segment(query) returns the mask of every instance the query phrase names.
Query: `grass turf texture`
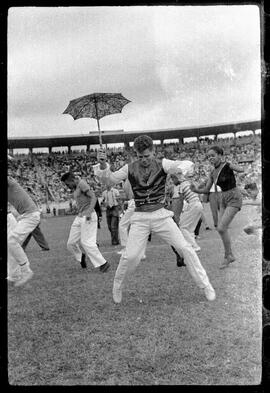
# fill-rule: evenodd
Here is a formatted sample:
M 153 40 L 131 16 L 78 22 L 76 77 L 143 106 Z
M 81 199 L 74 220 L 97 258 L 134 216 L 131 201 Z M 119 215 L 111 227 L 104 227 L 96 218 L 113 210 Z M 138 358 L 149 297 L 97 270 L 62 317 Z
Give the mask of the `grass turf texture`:
M 251 385 L 258 385 L 261 380 L 261 315 L 262 311 L 261 280 L 261 241 L 255 236 L 247 235 L 241 230 L 255 210 L 251 207 L 244 207 L 230 226 L 236 260 L 228 269 L 220 270 L 219 265 L 223 257 L 221 241 L 216 231 L 201 231 L 198 242 L 202 249 L 199 256 L 217 293 L 217 300 L 208 303 L 202 291 L 196 286 L 185 267 L 177 268 L 175 256 L 170 248 L 154 234 L 146 250 L 147 259 L 140 264 L 135 272 L 126 282 L 123 292 L 123 302 L 119 305 L 114 304 L 112 298 L 112 283 L 119 259 L 118 247 L 111 246 L 104 213 L 101 230 L 97 233 L 101 252 L 111 263 L 111 270 L 103 275 L 87 259 L 88 269 L 83 269 L 66 250 L 66 242 L 73 217 L 52 217 L 42 221 L 42 228 L 52 250 L 43 253 L 32 239 L 27 250 L 34 275 L 32 279 L 22 287 L 8 286 L 8 372 L 10 385 Z M 207 211 L 210 223 L 209 205 Z

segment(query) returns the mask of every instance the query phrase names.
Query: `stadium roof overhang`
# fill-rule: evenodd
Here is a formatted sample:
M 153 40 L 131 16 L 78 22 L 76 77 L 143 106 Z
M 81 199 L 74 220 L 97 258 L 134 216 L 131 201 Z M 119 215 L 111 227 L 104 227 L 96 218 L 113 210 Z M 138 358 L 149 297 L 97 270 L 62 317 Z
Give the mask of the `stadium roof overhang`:
M 125 143 L 132 142 L 138 135 L 147 134 L 154 140 L 178 139 L 181 138 L 197 137 L 230 133 L 234 133 L 242 131 L 261 129 L 261 121 L 256 121 L 252 121 L 233 123 L 221 124 L 217 124 L 206 126 L 183 128 L 179 128 L 155 130 L 133 131 L 123 132 L 123 130 L 109 131 L 102 131 L 102 139 L 104 144 L 113 143 Z M 45 147 L 49 148 L 63 146 L 95 145 L 99 144 L 99 136 L 97 132 L 85 135 L 69 135 L 42 137 L 38 137 L 8 138 L 8 149 L 33 148 L 38 148 Z

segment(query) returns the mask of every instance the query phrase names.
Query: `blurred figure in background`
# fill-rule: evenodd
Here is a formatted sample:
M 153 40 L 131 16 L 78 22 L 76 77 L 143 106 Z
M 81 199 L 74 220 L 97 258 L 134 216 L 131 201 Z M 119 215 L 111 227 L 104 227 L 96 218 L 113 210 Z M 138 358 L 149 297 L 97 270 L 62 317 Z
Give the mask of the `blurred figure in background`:
M 33 275 L 28 258 L 22 247 L 22 243 L 26 238 L 36 227 L 40 222 L 40 212 L 36 204 L 28 194 L 10 175 L 8 178 L 8 202 L 15 208 L 19 215 L 16 222 L 13 221 L 8 232 L 8 262 L 10 265 L 17 265 L 16 271 L 10 271 L 8 275 L 8 280 L 15 282 L 14 286 L 19 286 L 27 282 Z
M 106 185 L 106 189 L 102 194 L 102 202 L 105 204 L 106 208 L 106 216 L 108 228 L 110 232 L 111 236 L 111 243 L 112 245 L 116 245 L 120 244 L 119 239 L 119 221 L 120 207 L 119 205 L 120 195 L 118 190 L 110 185 Z

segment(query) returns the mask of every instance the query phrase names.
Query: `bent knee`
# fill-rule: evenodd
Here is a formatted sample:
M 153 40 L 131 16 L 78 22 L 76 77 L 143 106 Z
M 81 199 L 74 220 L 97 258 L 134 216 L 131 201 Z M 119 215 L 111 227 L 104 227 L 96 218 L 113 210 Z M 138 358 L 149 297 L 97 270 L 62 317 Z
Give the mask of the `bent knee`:
M 81 241 L 81 246 L 85 249 L 89 250 L 89 252 L 94 251 L 98 248 L 96 243 L 92 243 L 90 245 L 89 242 L 87 242 Z
M 8 244 L 10 245 L 14 245 L 18 243 L 19 241 L 17 237 L 14 233 L 10 233 L 8 236 Z
M 218 233 L 222 235 L 223 234 L 227 231 L 226 230 L 228 229 L 223 226 L 218 226 L 217 229 Z

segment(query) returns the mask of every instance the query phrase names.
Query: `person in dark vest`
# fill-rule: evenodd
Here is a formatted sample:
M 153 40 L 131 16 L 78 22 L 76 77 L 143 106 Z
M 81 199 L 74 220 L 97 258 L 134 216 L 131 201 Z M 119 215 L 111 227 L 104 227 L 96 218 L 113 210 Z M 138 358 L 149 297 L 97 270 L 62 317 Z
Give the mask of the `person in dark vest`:
M 131 223 L 126 248 L 126 252 L 121 256 L 120 261 L 115 274 L 113 286 L 113 299 L 115 303 L 120 303 L 122 299 L 122 288 L 126 274 L 132 272 L 140 262 L 148 240 L 149 233 L 157 233 L 166 243 L 175 248 L 178 253 L 183 254 L 187 268 L 190 274 L 199 288 L 203 290 L 206 297 L 209 301 L 213 301 L 216 297 L 215 292 L 202 265 L 195 251 L 192 247 L 185 239 L 179 228 L 173 219 L 173 212 L 165 208 L 165 186 L 167 175 L 182 172 L 194 166 L 190 161 L 180 161 L 165 159 L 159 160 L 155 158 L 153 141 L 148 135 L 141 135 L 134 140 L 134 148 L 137 154 L 137 160 L 124 166 L 115 172 L 111 171 L 109 166 L 106 162 L 106 153 L 101 150 L 98 153 L 98 164 L 93 167 L 95 175 L 105 184 L 116 184 L 128 179 L 131 185 L 134 196 L 135 204 L 135 211 L 130 219 Z
M 207 153 L 207 157 L 214 168 L 211 172 L 206 183 L 205 187 L 196 187 L 193 183 L 191 186 L 192 191 L 204 194 L 209 193 L 210 190 L 213 184 L 216 192 L 217 192 L 217 186 L 220 187 L 222 194 L 222 208 L 223 214 L 218 223 L 217 229 L 221 238 L 224 248 L 225 256 L 219 268 L 223 269 L 229 266 L 229 264 L 235 261 L 235 257 L 232 251 L 231 242 L 228 230 L 228 228 L 236 214 L 241 210 L 242 204 L 242 195 L 240 190 L 236 185 L 236 181 L 234 172 L 244 172 L 244 169 L 237 165 L 227 162 L 223 158 L 223 149 L 218 146 L 212 146 Z

